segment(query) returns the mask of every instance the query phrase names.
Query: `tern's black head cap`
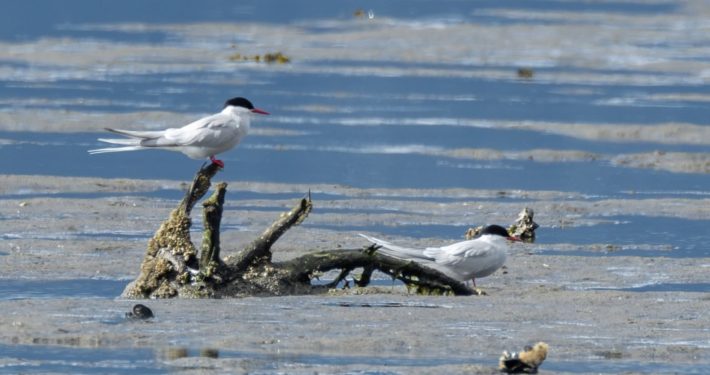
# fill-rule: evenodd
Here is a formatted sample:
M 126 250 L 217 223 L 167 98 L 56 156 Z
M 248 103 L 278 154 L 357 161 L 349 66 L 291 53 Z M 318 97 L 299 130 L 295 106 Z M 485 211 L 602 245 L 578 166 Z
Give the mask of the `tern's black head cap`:
M 501 226 L 497 225 L 490 225 L 485 227 L 481 230 L 480 235 L 490 234 L 491 235 L 498 235 L 504 237 L 510 237 L 510 236 L 507 230 Z
M 224 107 L 230 106 L 234 106 L 246 108 L 250 110 L 254 109 L 254 107 L 250 101 L 245 98 L 239 97 L 235 97 L 237 98 L 233 98 L 226 101 Z

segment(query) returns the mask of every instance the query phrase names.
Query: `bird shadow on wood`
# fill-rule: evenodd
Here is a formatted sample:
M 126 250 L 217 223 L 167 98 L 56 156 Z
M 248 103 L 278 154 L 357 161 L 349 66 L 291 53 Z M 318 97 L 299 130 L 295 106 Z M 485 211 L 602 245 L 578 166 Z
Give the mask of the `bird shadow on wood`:
M 285 262 L 273 262 L 271 248 L 286 231 L 306 220 L 313 206 L 310 194 L 296 202 L 292 209 L 283 213 L 255 239 L 240 251 L 224 259 L 220 258 L 220 225 L 227 186 L 224 182 L 216 184 L 213 194 L 203 202 L 203 239 L 199 252 L 190 239 L 191 213 L 196 203 L 205 196 L 211 186 L 211 180 L 221 168 L 214 163 L 200 168 L 185 196 L 148 242 L 146 253 L 142 262 L 139 276 L 127 286 L 122 294 L 123 298 L 207 298 L 298 295 L 326 293 L 341 284 L 353 271 L 363 269 L 358 279 L 352 276 L 354 284 L 359 287 L 368 287 L 373 272 L 379 271 L 403 282 L 408 288 L 420 294 L 453 295 L 469 295 L 478 294 L 464 284 L 437 271 L 414 262 L 396 259 L 380 254 L 374 245 L 356 249 L 341 249 L 314 251 Z M 340 270 L 336 279 L 327 284 L 313 284 L 318 275 L 333 270 Z M 534 235 L 535 225 L 531 209 L 523 221 L 534 225 L 530 232 Z

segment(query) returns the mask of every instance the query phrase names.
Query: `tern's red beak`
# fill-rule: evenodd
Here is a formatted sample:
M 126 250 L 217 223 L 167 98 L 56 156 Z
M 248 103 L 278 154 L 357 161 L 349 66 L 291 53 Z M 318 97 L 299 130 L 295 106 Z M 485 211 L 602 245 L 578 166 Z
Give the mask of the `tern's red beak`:
M 263 110 L 256 108 L 250 110 L 252 111 L 250 112 L 264 115 L 269 115 L 269 113 Z
M 508 240 L 513 241 L 522 241 L 522 239 L 518 237 L 514 236 L 511 236 L 507 237 Z

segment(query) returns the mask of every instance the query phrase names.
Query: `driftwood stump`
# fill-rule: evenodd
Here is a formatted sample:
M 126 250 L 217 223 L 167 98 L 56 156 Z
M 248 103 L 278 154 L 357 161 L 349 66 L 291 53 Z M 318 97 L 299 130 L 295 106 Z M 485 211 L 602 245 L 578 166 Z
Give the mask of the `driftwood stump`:
M 513 236 L 517 237 L 526 242 L 534 243 L 535 237 L 535 230 L 540 226 L 533 221 L 534 213 L 532 209 L 525 207 L 519 214 L 515 222 L 507 228 L 508 233 Z M 464 235 L 465 239 L 470 240 L 477 236 L 482 231 L 483 226 L 469 228 Z
M 418 293 L 431 294 L 471 295 L 475 292 L 462 283 L 434 270 L 409 261 L 399 260 L 379 254 L 374 245 L 357 249 L 341 249 L 312 252 L 285 262 L 272 262 L 271 247 L 288 229 L 301 223 L 306 219 L 312 208 L 310 195 L 298 201 L 290 211 L 284 213 L 258 237 L 238 253 L 224 259 L 220 258 L 220 241 L 219 230 L 227 184 L 223 182 L 218 184 L 212 195 L 203 202 L 204 227 L 202 244 L 199 255 L 191 240 L 189 231 L 191 224 L 190 214 L 194 206 L 209 190 L 212 178 L 220 169 L 213 163 L 198 171 L 189 190 L 178 206 L 162 224 L 148 243 L 146 254 L 141 265 L 139 276 L 125 288 L 122 298 L 218 297 L 266 296 L 323 293 L 338 286 L 355 269 L 362 269 L 362 273 L 354 282 L 359 288 L 369 285 L 372 273 L 377 270 L 403 282 Z M 312 281 L 323 273 L 339 269 L 339 275 L 331 283 L 323 285 L 313 285 Z

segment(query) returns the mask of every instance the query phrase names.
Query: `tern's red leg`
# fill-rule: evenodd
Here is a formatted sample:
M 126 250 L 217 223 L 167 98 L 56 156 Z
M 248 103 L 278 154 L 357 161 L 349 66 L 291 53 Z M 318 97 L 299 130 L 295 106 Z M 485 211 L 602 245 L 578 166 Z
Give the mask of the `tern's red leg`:
M 220 168 L 224 168 L 224 162 L 215 158 L 214 156 L 210 156 L 210 161 L 215 164 L 219 166 Z

